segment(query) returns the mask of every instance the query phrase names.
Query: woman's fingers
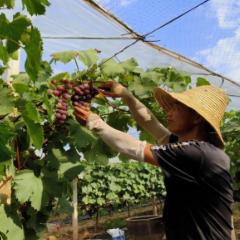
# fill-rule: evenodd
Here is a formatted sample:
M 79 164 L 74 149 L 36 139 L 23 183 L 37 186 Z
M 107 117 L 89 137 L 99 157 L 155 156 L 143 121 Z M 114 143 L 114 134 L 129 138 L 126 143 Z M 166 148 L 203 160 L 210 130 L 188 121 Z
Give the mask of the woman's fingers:
M 75 112 L 74 110 L 73 114 L 76 118 L 79 123 L 85 126 L 86 124 L 86 120 L 87 122 L 88 117 L 91 113 L 92 112 L 88 111 L 82 109 L 78 107 L 76 107 L 74 108 Z
M 122 84 L 112 81 L 107 81 L 107 82 L 103 84 L 98 87 L 99 88 L 102 95 L 114 98 L 121 97 L 122 90 L 124 87 L 123 88 Z
M 116 97 L 116 95 L 113 91 L 112 93 L 112 87 L 114 82 L 113 81 L 109 81 L 99 86 L 98 88 L 102 95 L 112 97 Z

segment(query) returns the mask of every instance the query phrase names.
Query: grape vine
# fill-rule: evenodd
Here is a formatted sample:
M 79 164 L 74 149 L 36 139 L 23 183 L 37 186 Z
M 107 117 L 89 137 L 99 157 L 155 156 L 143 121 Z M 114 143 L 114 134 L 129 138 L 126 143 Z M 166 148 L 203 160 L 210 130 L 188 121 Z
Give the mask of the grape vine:
M 76 121 L 73 112 L 73 107 L 78 106 L 100 115 L 107 124 L 121 131 L 128 132 L 131 128 L 140 132 L 140 140 L 146 140 L 151 143 L 155 143 L 154 139 L 145 132 L 133 119 L 128 108 L 121 99 L 109 99 L 97 93 L 98 84 L 106 81 L 110 78 L 121 83 L 149 108 L 160 121 L 165 124 L 166 116 L 153 98 L 152 89 L 158 86 L 163 86 L 177 92 L 183 91 L 191 85 L 191 76 L 185 72 L 179 71 L 171 67 L 163 68 L 159 67 L 144 70 L 139 67 L 136 59 L 132 58 L 118 63 L 113 59 L 106 61 L 101 56 L 100 51 L 89 49 L 81 51 L 68 51 L 53 53 L 52 58 L 49 62 L 42 60 L 43 45 L 40 33 L 27 16 L 20 13 L 15 14 L 12 21 L 8 20 L 4 13 L 0 13 L 0 93 L 1 98 L 0 109 L 0 196 L 1 200 L 0 211 L 0 235 L 2 239 L 29 240 L 37 240 L 46 232 L 46 224 L 53 209 L 57 208 L 64 212 L 71 212 L 72 188 L 71 181 L 86 169 L 85 162 L 94 163 L 103 166 L 108 166 L 109 159 L 117 157 L 125 163 L 129 160 L 108 147 L 103 141 Z M 239 168 L 238 164 L 239 158 L 236 152 L 239 148 L 239 135 L 229 134 L 233 128 L 232 133 L 239 133 L 239 115 L 236 114 L 234 118 L 223 125 L 223 131 L 227 140 L 227 150 L 235 165 L 232 171 L 235 181 L 235 188 L 237 193 L 239 184 L 238 176 Z M 123 204 L 139 202 L 141 198 L 150 197 L 149 193 L 144 194 L 143 189 L 139 189 L 137 184 L 127 183 L 122 189 L 118 189 L 118 202 Z M 21 48 L 26 54 L 25 71 L 13 76 L 11 83 L 7 84 L 2 75 L 7 68 L 9 59 L 17 59 L 17 51 Z M 46 0 L 35 0 L 34 3 L 27 1 L 23 1 L 23 6 L 32 15 L 44 14 L 45 8 L 51 4 Z M 63 63 L 67 65 L 70 61 L 81 62 L 85 67 L 75 70 L 70 73 L 66 72 L 54 74 L 53 64 Z M 98 205 L 113 204 L 112 197 L 103 192 L 102 197 L 97 197 Z M 14 1 L 0 0 L 0 7 L 14 8 Z M 83 189 L 80 198 L 86 207 L 93 208 L 87 200 Z M 122 193 L 130 187 L 136 191 L 134 195 Z M 197 85 L 205 84 L 207 80 L 198 79 Z M 149 176 L 147 172 L 144 181 L 149 182 Z M 125 182 L 127 177 L 117 180 Z M 112 180 L 117 179 L 113 176 L 109 176 Z M 79 180 L 81 186 L 83 180 Z M 117 172 L 120 177 L 121 171 Z M 151 186 L 148 190 L 156 186 Z

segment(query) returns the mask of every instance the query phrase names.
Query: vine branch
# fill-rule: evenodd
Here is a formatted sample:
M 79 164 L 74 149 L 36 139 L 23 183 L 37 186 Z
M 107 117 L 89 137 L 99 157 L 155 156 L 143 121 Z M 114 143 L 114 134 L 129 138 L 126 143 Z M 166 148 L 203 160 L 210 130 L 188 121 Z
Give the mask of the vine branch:
M 131 114 L 130 111 L 125 110 L 117 107 L 113 105 L 106 100 L 96 97 L 94 98 L 104 102 L 105 103 L 113 108 L 126 113 Z

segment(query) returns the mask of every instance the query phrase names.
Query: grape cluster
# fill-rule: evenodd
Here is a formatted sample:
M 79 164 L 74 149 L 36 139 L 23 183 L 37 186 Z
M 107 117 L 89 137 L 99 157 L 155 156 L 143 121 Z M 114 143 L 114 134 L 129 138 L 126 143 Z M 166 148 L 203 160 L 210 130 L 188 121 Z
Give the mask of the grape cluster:
M 94 96 L 98 94 L 97 90 L 94 88 L 91 89 L 88 85 L 81 85 L 79 86 L 74 88 L 75 93 L 72 95 L 71 100 L 73 105 L 81 108 L 85 110 L 90 110 L 91 101 Z
M 91 101 L 94 96 L 98 94 L 98 91 L 90 85 L 82 85 L 84 84 L 79 85 L 79 83 L 75 83 L 75 81 L 70 81 L 62 79 L 60 80 L 60 84 L 58 84 L 57 80 L 54 79 L 50 81 L 55 87 L 54 89 L 50 88 L 47 91 L 57 97 L 58 97 L 58 102 L 56 106 L 56 110 L 55 115 L 56 119 L 55 124 L 59 124 L 60 125 L 64 124 L 65 120 L 66 120 L 68 115 L 67 112 L 67 108 L 70 103 L 69 98 L 71 99 L 73 107 L 74 106 L 76 106 L 89 111 L 91 105 Z

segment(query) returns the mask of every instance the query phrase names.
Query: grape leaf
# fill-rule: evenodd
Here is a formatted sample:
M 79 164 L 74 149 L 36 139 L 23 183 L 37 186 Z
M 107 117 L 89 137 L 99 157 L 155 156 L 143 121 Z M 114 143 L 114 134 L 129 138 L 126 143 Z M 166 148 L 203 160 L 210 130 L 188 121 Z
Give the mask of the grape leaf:
M 75 163 L 67 162 L 65 163 L 61 163 L 60 166 L 59 171 L 64 174 L 65 177 L 70 181 L 71 181 L 77 177 L 84 169 L 83 165 L 79 162 Z
M 58 199 L 57 206 L 57 211 L 60 213 L 71 213 L 69 214 L 73 213 L 74 207 L 73 209 L 73 205 L 72 207 L 69 202 L 66 198 L 65 195 L 63 195 Z
M 110 200 L 116 200 L 118 197 L 116 193 L 112 192 L 111 192 L 107 194 L 106 198 Z
M 149 143 L 153 143 L 151 144 L 156 143 L 156 141 L 150 134 L 145 131 L 146 130 L 141 129 L 141 130 L 140 134 L 139 139 L 143 141 L 147 141 Z
M 0 116 L 3 115 L 10 113 L 14 112 L 13 111 L 13 99 L 14 99 L 12 95 L 10 95 L 10 89 L 4 88 L 6 87 L 2 88 L 1 87 L 4 85 L 0 85 L 0 93 L 1 98 L 0 105 Z
M 59 61 L 64 63 L 65 64 L 76 58 L 76 57 L 78 54 L 78 52 L 76 51 L 71 50 L 67 51 L 58 52 L 51 54 L 51 56 L 56 64 L 56 61 Z
M 131 120 L 132 122 L 132 117 L 125 114 L 120 114 L 122 113 L 116 111 L 110 114 L 109 114 L 107 123 L 114 128 L 121 131 L 127 132 L 129 128 L 128 124 Z
M 27 31 L 27 27 L 28 27 L 31 25 L 31 21 L 25 16 L 24 15 L 20 15 L 20 13 L 16 13 L 13 17 L 13 21 L 11 22 L 8 21 L 3 13 L 0 16 L 0 32 L 2 37 L 0 37 L 1 38 L 7 38 L 7 49 L 9 53 L 12 53 L 19 49 L 20 45 L 20 40 L 22 35 Z
M 6 71 L 7 67 L 2 67 L 0 64 L 0 75 L 4 75 L 2 74 Z
M 208 81 L 204 78 L 198 77 L 197 80 L 196 86 L 199 87 L 197 86 L 210 85 L 209 81 Z
M 21 204 L 29 200 L 30 200 L 33 208 L 39 211 L 43 207 L 47 205 L 49 201 L 51 196 L 60 197 L 62 193 L 63 183 L 58 179 L 58 175 L 56 171 L 50 171 L 46 169 L 42 169 L 41 176 L 37 178 L 34 174 L 32 170 L 23 170 L 17 173 L 14 179 L 14 188 L 16 192 L 16 196 Z
M 81 149 L 81 148 L 89 144 L 96 142 L 97 138 L 92 132 L 88 130 L 84 127 L 83 127 L 77 122 L 71 119 L 70 119 L 66 121 L 69 125 L 70 134 L 72 138 L 76 141 L 76 146 L 77 146 L 80 151 Z
M 10 9 L 13 9 L 15 5 L 15 0 L 0 0 L 0 7 L 4 7 L 5 6 Z
M 1 231 L 0 234 L 0 239 L 3 240 L 8 240 L 7 236 L 3 233 Z
M 0 133 L 1 131 L 0 138 L 0 145 L 1 149 L 0 154 L 0 163 L 5 162 L 11 160 L 12 156 L 14 153 L 10 148 L 8 145 L 8 143 L 13 136 L 13 135 L 5 125 L 1 124 L 0 125 Z
M 6 47 L 4 46 L 2 41 L 0 41 L 0 58 L 5 66 L 8 62 L 10 57 Z
M 181 92 L 186 90 L 187 81 L 188 83 L 189 81 L 190 80 L 185 81 L 186 76 L 178 72 L 174 69 L 168 72 L 166 80 L 165 79 L 164 84 L 173 89 L 175 93 L 176 92 Z
M 28 130 L 29 135 L 33 142 L 33 143 L 37 149 L 41 149 L 43 142 L 44 139 L 43 130 L 42 126 L 38 123 L 35 123 L 34 120 L 32 120 L 30 116 L 23 114 L 22 117 L 25 123 Z
M 130 59 L 119 63 L 119 67 L 120 66 L 127 72 L 132 72 L 136 67 L 137 65 L 138 67 L 138 64 L 136 60 L 137 59 L 132 58 Z
M 156 83 L 156 85 L 161 85 L 163 83 L 162 78 L 162 74 L 155 72 L 148 71 L 150 72 L 145 72 L 141 73 L 142 82 L 145 83 L 149 81 L 152 81 Z
M 76 150 L 77 149 L 71 148 L 67 151 L 66 152 L 63 148 L 63 146 L 54 146 L 51 144 L 49 144 L 48 147 L 48 155 L 46 156 L 49 161 L 49 167 L 51 167 L 53 169 L 58 169 L 60 165 L 61 164 L 65 163 L 69 163 L 69 166 L 71 166 L 71 164 L 76 164 L 79 162 L 80 156 Z M 63 168 L 62 170 L 64 170 Z M 56 148 L 57 147 L 59 148 Z
M 11 55 L 10 53 L 11 59 L 18 61 L 16 60 L 19 60 L 19 51 L 17 51 L 13 52 Z
M 12 211 L 8 205 L 3 204 L 1 205 L 0 206 L 0 232 L 4 233 L 7 237 L 7 239 L 21 240 L 24 239 L 24 231 L 23 231 L 21 222 L 18 215 L 17 211 Z
M 34 209 L 35 208 L 29 207 L 28 207 L 27 211 L 27 215 L 31 217 L 30 218 L 27 223 L 26 226 L 29 228 L 31 228 L 37 232 L 40 232 L 46 230 L 46 227 L 44 223 L 48 220 L 49 216 L 49 212 L 45 211 L 41 211 L 39 212 Z M 50 210 L 49 208 L 48 211 Z
M 22 0 L 23 8 L 23 10 L 26 6 L 28 13 L 29 11 L 30 15 L 44 15 L 46 10 L 45 6 L 50 6 L 50 3 L 46 0 Z
M 118 154 L 109 147 L 100 139 L 96 142 L 97 143 L 92 144 L 91 149 L 88 151 L 84 152 L 84 156 L 87 161 L 92 162 L 96 162 L 103 165 L 107 165 L 109 161 L 109 158 L 115 157 Z
M 20 73 L 20 74 L 10 76 L 13 78 L 12 84 L 15 89 L 16 92 L 21 94 L 22 93 L 27 92 L 29 91 L 29 87 L 28 86 L 30 82 L 30 78 L 29 78 L 28 74 L 24 73 Z
M 116 63 L 117 62 L 113 59 L 107 60 L 108 59 L 103 59 L 100 64 L 100 68 L 102 72 L 103 72 L 109 77 L 113 78 L 117 75 L 119 74 L 123 74 L 125 72 L 124 68 L 120 65 Z
M 40 69 L 40 65 L 42 53 L 42 45 L 43 45 L 40 33 L 38 29 L 36 28 L 32 28 L 30 35 L 30 39 L 29 40 L 24 48 L 25 52 L 26 50 L 27 58 L 25 62 L 25 69 L 29 76 L 34 82 L 37 81 L 38 78 L 38 74 Z
M 36 106 L 31 103 L 33 102 L 28 101 L 26 104 L 26 111 L 25 113 L 29 118 L 30 119 L 37 123 L 41 123 L 41 121 L 39 113 Z
M 52 107 L 53 105 L 52 100 L 53 99 L 49 100 L 47 92 L 45 91 L 43 94 L 43 107 L 46 111 L 47 110 L 48 117 L 48 121 L 51 126 L 54 120 L 53 107 Z
M 134 91 L 135 94 L 140 98 L 145 98 L 149 96 L 149 95 L 153 90 L 153 88 L 157 86 L 154 82 L 150 80 L 142 84 L 140 78 L 135 76 L 133 81 L 130 83 L 129 84 L 128 90 L 130 91 Z
M 98 52 L 94 49 L 88 49 L 90 50 L 86 50 L 78 52 L 79 56 L 79 58 L 82 62 L 85 65 L 89 67 L 97 63 L 97 61 L 99 58 L 97 55 Z

